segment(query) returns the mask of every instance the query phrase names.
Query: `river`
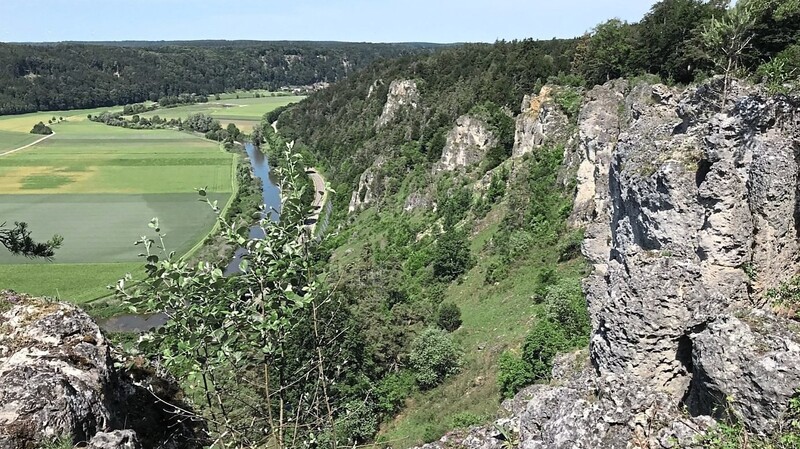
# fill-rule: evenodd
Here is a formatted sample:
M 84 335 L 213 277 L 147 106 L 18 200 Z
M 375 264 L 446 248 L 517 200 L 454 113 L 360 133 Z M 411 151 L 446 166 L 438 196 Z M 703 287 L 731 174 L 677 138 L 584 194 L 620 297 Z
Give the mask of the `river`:
M 272 210 L 280 212 L 280 191 L 278 187 L 267 158 L 260 150 L 250 143 L 245 143 L 245 149 L 253 170 L 254 175 L 262 181 L 263 189 L 262 195 L 266 213 Z M 108 332 L 142 332 L 165 324 L 167 320 L 166 314 L 123 314 L 114 317 L 98 320 L 100 327 Z M 239 273 L 239 263 L 246 252 L 245 248 L 238 248 L 235 253 L 233 258 L 224 271 L 226 275 Z M 264 238 L 263 229 L 258 224 L 250 227 L 249 238 Z M 277 213 L 273 213 L 271 217 L 274 221 L 278 219 Z

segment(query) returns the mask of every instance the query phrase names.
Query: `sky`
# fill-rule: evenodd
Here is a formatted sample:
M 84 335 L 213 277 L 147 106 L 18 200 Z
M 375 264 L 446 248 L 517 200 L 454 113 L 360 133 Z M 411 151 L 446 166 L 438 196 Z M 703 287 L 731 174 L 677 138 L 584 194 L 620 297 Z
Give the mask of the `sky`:
M 525 38 L 546 39 L 578 36 L 592 29 L 596 24 L 614 17 L 629 21 L 638 21 L 656 0 L 260 0 L 0 0 L 0 42 L 21 42 L 153 40 L 245 39 L 252 40 L 313 40 L 367 42 L 490 42 Z

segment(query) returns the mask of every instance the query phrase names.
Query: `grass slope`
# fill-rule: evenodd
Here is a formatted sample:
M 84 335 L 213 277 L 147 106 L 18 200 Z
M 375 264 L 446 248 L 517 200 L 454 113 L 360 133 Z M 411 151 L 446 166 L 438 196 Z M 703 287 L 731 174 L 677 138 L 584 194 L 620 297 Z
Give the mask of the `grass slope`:
M 480 231 L 470 237 L 471 251 L 478 263 L 458 282 L 450 284 L 441 301 L 455 303 L 461 311 L 462 326 L 453 333 L 454 340 L 464 352 L 465 362 L 462 371 L 432 390 L 414 393 L 397 416 L 382 426 L 373 447 L 380 448 L 390 445 L 397 449 L 408 448 L 436 440 L 446 432 L 465 425 L 489 422 L 495 418 L 502 398 L 498 382 L 498 359 L 505 350 L 518 352 L 526 336 L 543 311 L 532 294 L 541 287 L 541 275 L 543 270 L 556 268 L 559 278 L 578 282 L 585 276 L 585 262 L 580 258 L 554 264 L 552 248 L 536 248 L 511 269 L 507 278 L 496 284 L 486 284 L 484 280 L 487 269 L 497 259 L 485 249 L 486 243 L 498 233 L 500 220 L 504 213 L 505 203 L 496 206 L 481 223 Z M 362 258 L 365 244 L 375 245 L 388 240 L 387 225 L 371 208 L 357 216 L 352 228 L 360 231 L 336 250 L 332 258 L 335 264 L 345 267 Z M 409 222 L 419 221 L 418 217 L 410 217 Z

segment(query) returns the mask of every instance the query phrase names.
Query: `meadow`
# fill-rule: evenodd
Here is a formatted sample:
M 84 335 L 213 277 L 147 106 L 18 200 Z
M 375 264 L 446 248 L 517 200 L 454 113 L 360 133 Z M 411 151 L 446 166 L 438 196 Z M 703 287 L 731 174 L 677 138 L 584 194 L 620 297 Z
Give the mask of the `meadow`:
M 265 92 L 259 92 L 260 98 L 255 98 L 255 92 L 240 92 L 236 93 L 220 94 L 220 100 L 210 99 L 208 103 L 203 103 L 156 110 L 140 115 L 147 118 L 157 115 L 165 119 L 178 118 L 185 118 L 191 114 L 202 113 L 213 117 L 220 121 L 223 126 L 233 122 L 243 132 L 250 133 L 253 127 L 259 124 L 263 115 L 277 108 L 299 101 L 306 97 L 282 95 L 271 96 Z
M 58 118 L 57 123 L 51 126 L 56 135 L 27 149 L 0 157 L 0 222 L 27 221 L 35 239 L 46 239 L 55 234 L 63 235 L 64 242 L 53 261 L 30 260 L 0 251 L 0 287 L 81 302 L 107 294 L 106 285 L 112 284 L 127 272 L 142 273 L 141 248 L 133 243 L 149 231 L 147 224 L 151 218 L 158 217 L 166 238 L 167 248 L 183 255 L 207 235 L 214 222 L 214 215 L 208 207 L 198 202 L 195 188 L 207 186 L 213 199 L 223 204 L 231 197 L 236 156 L 220 149 L 219 145 L 186 133 L 169 130 L 132 130 L 107 126 L 86 120 L 86 115 L 99 113 L 106 109 L 28 114 L 0 117 L 0 152 L 30 143 L 41 137 L 27 133 L 36 122 Z

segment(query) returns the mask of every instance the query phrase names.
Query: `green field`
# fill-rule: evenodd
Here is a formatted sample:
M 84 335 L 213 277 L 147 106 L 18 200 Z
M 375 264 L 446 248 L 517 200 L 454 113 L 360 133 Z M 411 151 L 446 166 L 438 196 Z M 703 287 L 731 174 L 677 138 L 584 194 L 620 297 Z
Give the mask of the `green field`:
M 230 123 L 236 124 L 238 128 L 245 132 L 249 133 L 255 125 L 259 124 L 263 115 L 279 107 L 300 101 L 306 97 L 300 96 L 263 96 L 255 99 L 253 92 L 242 92 L 235 94 L 220 94 L 220 100 L 211 100 L 207 103 L 197 104 L 157 110 L 140 115 L 144 117 L 151 117 L 155 115 L 168 119 L 175 118 L 185 118 L 191 114 L 202 113 L 209 115 L 219 120 L 224 126 Z M 235 99 L 235 95 L 240 95 L 239 99 Z
M 27 133 L 28 134 L 17 132 L 0 130 L 0 154 L 31 143 L 44 136 Z
M 0 157 L 0 222 L 27 221 L 35 239 L 46 239 L 57 233 L 65 238 L 53 261 L 29 260 L 0 251 L 0 287 L 82 302 L 107 294 L 105 287 L 129 272 L 142 273 L 141 248 L 132 246 L 134 242 L 149 231 L 147 224 L 151 218 L 158 217 L 165 233 L 167 249 L 183 254 L 204 238 L 214 224 L 214 215 L 208 207 L 198 202 L 194 188 L 208 186 L 212 199 L 224 204 L 232 194 L 234 155 L 221 150 L 218 145 L 192 135 L 169 130 L 130 130 L 87 121 L 86 115 L 100 113 L 102 109 L 0 117 L 0 149 L 14 149 L 42 137 L 27 134 L 34 123 L 64 116 L 65 121 L 52 125 L 56 135 L 27 149 Z

